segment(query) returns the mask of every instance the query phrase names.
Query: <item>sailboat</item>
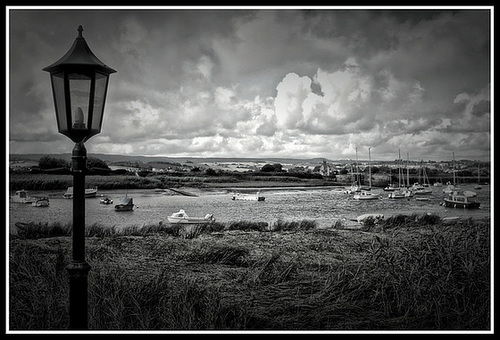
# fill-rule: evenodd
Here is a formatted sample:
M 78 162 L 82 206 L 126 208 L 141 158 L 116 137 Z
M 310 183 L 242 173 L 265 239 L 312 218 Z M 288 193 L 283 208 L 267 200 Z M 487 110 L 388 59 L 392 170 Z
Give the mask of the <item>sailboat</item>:
M 125 197 L 122 197 L 118 203 L 114 206 L 115 211 L 133 211 L 135 207 L 137 207 L 134 203 L 132 197 L 128 197 L 128 188 Z
M 389 174 L 389 184 L 382 189 L 385 191 L 389 191 L 391 192 L 395 190 L 394 186 L 392 184 L 392 171 L 393 170 L 389 169 L 390 173 Z
M 407 151 L 407 161 L 406 170 L 407 174 L 406 187 L 402 192 L 404 193 L 405 197 L 409 199 L 410 198 L 414 196 L 414 191 L 412 187 L 410 187 L 409 165 L 409 154 Z M 404 183 L 404 178 L 403 180 L 403 185 Z
M 421 166 L 422 180 L 423 183 L 421 184 L 418 182 L 413 184 L 412 189 L 413 187 L 414 193 L 415 194 L 420 195 L 424 194 L 428 194 L 432 193 L 432 191 L 428 177 L 424 166 Z M 419 179 L 420 181 L 420 176 Z
M 388 196 L 389 199 L 400 199 L 405 198 L 405 194 L 404 193 L 401 189 L 402 188 L 401 183 L 401 176 L 402 174 L 401 165 L 400 161 L 401 163 L 400 149 L 398 149 L 399 154 L 398 163 L 398 186 L 397 190 L 395 190 L 389 193 Z
M 357 193 L 361 191 L 361 186 L 359 183 L 359 172 L 358 167 L 357 150 L 357 146 L 356 149 L 356 172 L 354 178 L 352 178 L 353 181 L 351 185 L 348 189 L 346 189 L 345 193 L 354 194 L 352 193 Z M 351 166 L 351 173 L 353 173 L 354 169 L 353 170 Z
M 476 193 L 471 191 L 464 191 L 461 195 L 455 185 L 455 158 L 453 152 L 453 175 L 454 173 L 453 179 L 454 181 L 453 186 L 449 185 L 446 189 L 451 189 L 451 192 L 445 192 L 449 194 L 444 199 L 443 206 L 448 207 L 470 209 L 476 209 L 480 207 L 480 202 L 478 202 L 473 199 L 476 195 Z
M 369 152 L 369 186 L 368 190 L 365 190 L 361 192 L 355 194 L 353 198 L 357 200 L 374 200 L 379 199 L 379 195 L 371 193 L 371 185 L 372 187 L 371 178 L 371 154 L 370 152 L 371 148 L 372 147 L 368 148 Z
M 448 194 L 450 194 L 457 190 L 456 185 L 456 181 L 455 158 L 454 151 L 453 153 L 453 167 L 452 171 L 453 175 L 453 184 L 452 184 L 449 182 L 448 182 L 446 187 L 443 189 L 443 193 Z

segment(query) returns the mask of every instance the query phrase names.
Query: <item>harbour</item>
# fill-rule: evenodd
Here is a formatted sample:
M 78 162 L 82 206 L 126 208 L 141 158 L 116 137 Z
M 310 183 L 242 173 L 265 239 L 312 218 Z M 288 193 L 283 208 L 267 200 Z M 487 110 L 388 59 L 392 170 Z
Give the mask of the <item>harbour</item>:
M 443 218 L 491 218 L 491 210 L 490 185 L 485 185 L 482 190 L 477 190 L 476 200 L 480 202 L 480 209 L 468 209 L 450 208 L 442 206 L 445 196 L 442 187 L 432 187 L 432 193 L 425 195 L 426 200 L 418 200 L 414 197 L 407 199 L 394 200 L 388 198 L 388 193 L 381 188 L 372 188 L 371 193 L 379 195 L 379 199 L 366 201 L 354 199 L 354 195 L 345 193 L 343 187 L 318 187 L 260 188 L 261 194 L 266 197 L 264 201 L 248 200 L 232 200 L 234 189 L 216 189 L 182 188 L 183 192 L 191 195 L 183 195 L 167 190 L 144 189 L 124 190 L 99 190 L 96 198 L 85 199 L 86 225 L 98 225 L 119 227 L 155 224 L 168 224 L 167 217 L 183 208 L 189 216 L 204 216 L 211 213 L 217 222 L 226 223 L 237 221 L 253 221 L 273 223 L 280 219 L 288 221 L 314 220 L 319 228 L 328 228 L 339 221 L 345 225 L 353 224 L 352 218 L 369 213 L 377 213 L 385 216 L 421 214 L 435 214 Z M 9 202 L 9 233 L 16 233 L 15 223 L 57 223 L 66 224 L 72 222 L 72 200 L 63 198 L 63 193 L 58 189 L 48 191 L 29 191 L 32 196 L 42 195 L 50 198 L 50 206 L 42 209 L 25 204 Z M 132 211 L 116 212 L 113 204 L 100 204 L 100 198 L 108 197 L 117 202 L 124 196 L 133 197 L 136 208 Z M 460 186 L 460 190 L 473 190 L 473 184 Z M 251 188 L 238 189 L 242 192 L 251 193 Z

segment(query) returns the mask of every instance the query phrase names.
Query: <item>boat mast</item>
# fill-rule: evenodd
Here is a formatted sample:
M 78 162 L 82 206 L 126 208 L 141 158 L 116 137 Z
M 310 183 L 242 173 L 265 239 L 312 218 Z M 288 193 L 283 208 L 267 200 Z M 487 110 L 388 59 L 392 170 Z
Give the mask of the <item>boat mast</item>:
M 456 180 L 455 167 L 455 156 L 453 151 L 453 186 L 457 185 L 456 184 Z
M 371 147 L 368 148 L 369 152 L 369 186 L 370 190 L 372 186 L 371 179 L 371 152 L 370 154 Z
M 409 189 L 410 185 L 409 172 L 409 152 L 407 152 L 407 186 Z
M 356 164 L 355 168 L 356 172 L 355 179 L 356 177 L 356 185 L 360 185 L 359 174 L 358 162 L 357 149 L 357 145 L 355 149 L 356 153 L 356 161 L 355 165 Z
M 398 180 L 399 190 L 401 187 L 401 174 L 402 176 L 401 161 L 400 150 L 398 147 Z

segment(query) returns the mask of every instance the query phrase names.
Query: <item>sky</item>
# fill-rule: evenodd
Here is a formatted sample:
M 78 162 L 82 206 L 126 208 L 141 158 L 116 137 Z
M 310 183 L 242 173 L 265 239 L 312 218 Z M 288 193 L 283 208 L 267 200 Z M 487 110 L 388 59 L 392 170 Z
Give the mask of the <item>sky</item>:
M 395 160 L 399 152 L 413 160 L 451 160 L 454 152 L 456 159 L 491 161 L 493 144 L 493 84 L 492 7 L 214 7 L 20 7 L 6 7 L 7 133 L 7 154 L 51 154 L 71 152 L 75 143 L 58 132 L 49 74 L 41 69 L 56 61 L 68 51 L 78 34 L 78 24 L 83 26 L 83 36 L 93 53 L 104 63 L 118 72 L 111 74 L 101 133 L 85 142 L 88 153 L 179 157 L 273 157 L 351 159 Z

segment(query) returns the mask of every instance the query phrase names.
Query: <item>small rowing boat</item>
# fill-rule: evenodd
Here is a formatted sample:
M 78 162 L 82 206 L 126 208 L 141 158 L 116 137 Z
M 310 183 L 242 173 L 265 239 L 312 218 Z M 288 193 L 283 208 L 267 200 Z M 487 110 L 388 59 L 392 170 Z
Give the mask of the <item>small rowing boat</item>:
M 188 216 L 186 212 L 182 209 L 180 211 L 172 214 L 172 215 L 167 217 L 167 218 L 170 223 L 179 224 L 204 224 L 211 223 L 215 222 L 215 219 L 212 214 L 208 214 L 204 217 L 192 217 Z

